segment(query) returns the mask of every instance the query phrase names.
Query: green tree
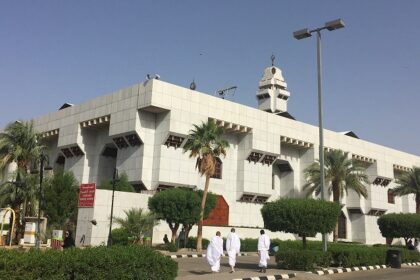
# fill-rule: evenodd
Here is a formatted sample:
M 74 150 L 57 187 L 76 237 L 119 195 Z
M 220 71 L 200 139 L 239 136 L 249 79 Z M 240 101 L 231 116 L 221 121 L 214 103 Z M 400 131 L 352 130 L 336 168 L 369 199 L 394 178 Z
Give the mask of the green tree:
M 40 153 L 44 146 L 39 145 L 38 136 L 34 129 L 33 121 L 27 122 L 21 122 L 17 121 L 7 125 L 4 132 L 0 133 L 0 173 L 1 175 L 10 163 L 16 163 L 18 168 L 18 172 L 28 173 L 27 172 L 32 163 L 38 162 Z
M 416 213 L 420 215 L 420 167 L 413 167 L 413 169 L 409 172 L 405 173 L 400 177 L 397 178 L 396 181 L 397 186 L 391 190 L 393 193 L 398 196 L 403 196 L 411 194 L 414 194 L 416 203 Z
M 197 158 L 196 164 L 196 168 L 202 176 L 205 175 L 205 185 L 201 204 L 200 217 L 198 224 L 197 237 L 197 251 L 202 251 L 202 230 L 205 205 L 211 176 L 215 175 L 216 158 L 221 155 L 225 156 L 227 148 L 229 147 L 229 143 L 221 137 L 224 131 L 223 128 L 217 125 L 214 120 L 210 120 L 206 123 L 203 122 L 201 125 L 194 125 L 194 127 L 189 134 L 189 138 L 184 147 L 184 152 L 189 152 L 190 158 Z
M 382 235 L 387 238 L 403 238 L 407 244 L 408 239 L 418 237 L 420 236 L 420 215 L 416 214 L 408 213 L 392 213 L 381 216 L 377 221 L 378 225 Z
M 190 202 L 188 206 L 189 206 L 191 215 L 187 216 L 186 218 L 182 223 L 183 226 L 185 230 L 185 238 L 187 241 L 189 234 L 189 233 L 193 226 L 199 222 L 200 217 L 199 212 L 200 214 L 201 204 L 202 198 L 204 194 L 204 191 L 200 190 L 196 190 L 198 191 L 194 191 L 198 194 L 198 196 L 194 196 L 195 200 Z M 216 205 L 217 199 L 216 195 L 210 192 L 208 192 L 206 199 L 204 213 L 204 219 L 207 219 L 212 210 L 214 209 Z M 198 215 L 196 214 L 198 211 Z
M 283 232 L 298 234 L 302 236 L 303 248 L 306 248 L 306 237 L 313 236 L 317 233 L 327 233 L 333 230 L 336 224 L 336 222 L 341 212 L 341 206 L 337 203 L 311 199 L 301 199 L 283 198 L 276 201 L 266 203 L 261 210 L 265 228 L 266 228 L 272 231 L 285 231 Z
M 38 189 L 37 184 L 38 176 L 25 173 L 16 175 L 12 172 L 11 177 L 15 177 L 18 178 L 14 181 L 7 181 L 0 185 L 0 207 L 10 206 L 16 213 L 16 209 L 20 209 L 19 210 L 16 215 L 16 221 L 14 233 L 8 233 L 18 239 L 14 241 L 17 242 L 23 234 L 24 230 L 24 223 L 19 218 L 17 214 L 22 217 L 31 216 L 35 216 L 38 205 Z M 12 217 L 10 217 L 9 224 L 12 224 Z
M 170 228 L 172 233 L 171 241 L 175 244 L 176 234 L 180 225 L 183 225 L 186 231 L 186 238 L 192 226 L 198 222 L 200 218 L 201 203 L 203 191 L 194 191 L 189 188 L 182 188 L 180 187 L 166 190 L 155 194 L 153 197 L 149 198 L 148 207 L 156 216 L 159 219 L 165 220 Z M 204 213 L 204 217 L 206 218 L 215 206 L 216 202 L 216 196 L 209 192 L 206 199 L 206 205 Z
M 139 208 L 133 208 L 125 212 L 126 216 L 125 218 L 116 217 L 114 218 L 117 224 L 118 224 L 124 229 L 128 231 L 134 238 L 134 243 L 142 243 L 142 238 L 147 234 L 151 235 L 154 225 L 156 225 L 158 221 L 153 213 L 145 213 L 143 209 Z
M 126 173 L 122 173 L 119 177 L 118 181 L 116 181 L 115 185 L 115 189 L 116 191 L 129 192 L 135 192 L 135 191 L 128 179 L 128 175 Z M 102 185 L 97 188 L 100 189 L 112 190 L 112 187 L 113 182 L 112 178 L 111 180 L 107 180 L 101 183 L 101 184 Z
M 360 196 L 367 197 L 367 190 L 365 185 L 368 181 L 367 175 L 365 173 L 365 169 L 356 161 L 349 159 L 348 153 L 340 150 L 333 150 L 325 153 L 325 185 L 328 189 L 328 193 L 333 194 L 333 201 L 338 203 L 345 192 L 347 193 L 348 189 L 352 189 Z M 320 181 L 320 166 L 319 162 L 314 162 L 303 171 L 307 182 L 303 187 L 307 192 L 307 196 L 311 196 L 315 191 L 315 195 L 319 195 L 321 191 Z M 338 217 L 337 219 L 337 223 L 334 231 L 333 240 L 337 242 L 338 236 Z
M 64 171 L 60 170 L 54 174 L 52 178 L 47 179 L 44 186 L 44 191 L 45 195 L 44 198 L 43 209 L 50 225 L 59 227 L 60 228 L 65 228 L 67 223 L 75 224 L 77 220 L 78 186 L 78 183 L 71 171 Z
M 16 179 L 26 180 L 28 171 L 31 165 L 38 163 L 41 150 L 45 148 L 38 141 L 39 136 L 35 133 L 33 122 L 23 122 L 17 121 L 7 125 L 4 131 L 0 133 L 0 176 L 4 174 L 10 164 L 16 163 L 17 167 L 16 174 Z M 24 229 L 24 224 L 21 218 L 21 212 L 24 203 L 28 205 L 29 201 L 25 197 L 27 192 L 26 188 L 30 188 L 35 186 L 19 182 L 19 180 L 14 180 L 18 182 L 13 185 L 9 184 L 6 186 L 6 190 L 2 191 L 1 200 L 12 208 L 16 214 L 16 221 L 17 225 L 15 235 L 15 242 L 20 239 Z

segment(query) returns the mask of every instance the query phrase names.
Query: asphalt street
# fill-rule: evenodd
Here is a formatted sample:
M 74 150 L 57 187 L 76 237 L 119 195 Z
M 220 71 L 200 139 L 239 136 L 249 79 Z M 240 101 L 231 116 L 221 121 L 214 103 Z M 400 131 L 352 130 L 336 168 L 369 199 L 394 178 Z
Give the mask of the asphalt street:
M 371 280 L 385 280 L 390 279 L 395 280 L 393 279 L 404 280 L 420 280 L 420 266 L 410 267 L 403 266 L 401 269 L 392 269 L 390 268 L 371 271 L 361 271 L 346 273 L 330 275 L 327 277 L 332 280 L 345 279 Z
M 297 272 L 296 280 L 304 279 L 307 280 L 333 280 L 337 279 L 384 280 L 390 279 L 407 280 L 420 280 L 420 266 L 414 267 L 410 267 L 404 266 L 400 269 L 384 269 L 365 271 L 361 271 L 321 276 L 303 272 L 277 269 L 275 262 L 274 257 L 271 257 L 268 268 L 266 273 L 261 273 L 257 271 L 258 256 L 256 254 L 249 256 L 242 256 L 237 258 L 236 272 L 229 273 L 228 257 L 222 257 L 220 273 L 211 273 L 210 267 L 205 258 L 201 257 L 197 258 L 186 258 L 174 259 L 179 265 L 177 280 L 228 280 L 261 276 L 275 275 L 292 273 Z

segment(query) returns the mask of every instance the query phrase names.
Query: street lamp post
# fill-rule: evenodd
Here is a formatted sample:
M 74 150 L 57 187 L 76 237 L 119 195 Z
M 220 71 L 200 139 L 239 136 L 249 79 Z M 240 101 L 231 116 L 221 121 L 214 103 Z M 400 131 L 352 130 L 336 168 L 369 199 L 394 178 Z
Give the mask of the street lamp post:
M 108 247 L 112 246 L 112 230 L 113 214 L 114 196 L 116 183 L 118 180 L 118 169 L 115 168 L 114 170 L 112 184 L 112 197 L 111 208 L 111 212 L 110 221 L 108 238 L 107 245 Z
M 311 37 L 314 32 L 317 34 L 317 67 L 318 89 L 318 106 L 319 128 L 319 148 L 320 170 L 320 179 L 321 199 L 326 201 L 325 190 L 324 192 L 325 186 L 324 154 L 323 121 L 322 92 L 322 72 L 321 49 L 321 30 L 327 29 L 327 30 L 331 31 L 342 28 L 344 27 L 344 23 L 341 19 L 337 19 L 326 23 L 323 27 L 318 28 L 311 30 L 307 28 L 297 31 L 293 33 L 294 38 L 298 39 L 298 40 L 306 38 Z M 328 251 L 327 250 L 327 234 L 322 234 L 322 247 L 324 252 Z
M 52 168 L 48 166 L 44 167 L 45 163 L 48 163 L 48 157 L 42 152 L 41 151 L 40 157 L 39 184 L 38 208 L 37 227 L 37 231 L 35 244 L 35 248 L 39 249 L 40 248 L 41 240 L 40 223 L 41 225 L 41 205 L 43 197 L 42 193 L 42 187 L 44 172 L 44 170 L 51 170 Z

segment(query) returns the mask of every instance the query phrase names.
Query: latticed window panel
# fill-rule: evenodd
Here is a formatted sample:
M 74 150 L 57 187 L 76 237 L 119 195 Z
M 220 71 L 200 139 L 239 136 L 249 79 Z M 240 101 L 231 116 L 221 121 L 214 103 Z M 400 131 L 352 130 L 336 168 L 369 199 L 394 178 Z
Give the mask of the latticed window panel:
M 167 139 L 164 144 L 165 145 L 168 147 L 172 147 L 177 148 L 181 146 L 185 138 L 178 136 L 173 135 L 169 135 Z

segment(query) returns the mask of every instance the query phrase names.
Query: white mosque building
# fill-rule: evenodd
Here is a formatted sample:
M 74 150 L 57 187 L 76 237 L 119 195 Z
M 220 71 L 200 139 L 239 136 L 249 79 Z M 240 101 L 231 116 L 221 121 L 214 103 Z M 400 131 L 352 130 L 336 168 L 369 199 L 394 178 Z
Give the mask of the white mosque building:
M 260 211 L 263 204 L 281 197 L 302 197 L 304 181 L 303 170 L 317 159 L 319 154 L 318 127 L 295 120 L 287 111 L 287 104 L 290 94 L 281 70 L 273 65 L 265 69 L 257 91 L 258 108 L 253 108 L 183 87 L 171 84 L 155 78 L 78 105 L 65 104 L 57 111 L 35 119 L 36 130 L 40 132 L 48 144 L 50 162 L 54 167 L 72 171 L 80 183 L 100 183 L 111 178 L 114 168 L 126 173 L 130 182 L 141 192 L 137 193 L 116 192 L 114 208 L 114 215 L 123 215 L 123 210 L 135 207 L 147 208 L 147 199 L 156 192 L 168 188 L 181 186 L 202 189 L 205 181 L 195 169 L 195 161 L 182 152 L 192 125 L 212 119 L 225 129 L 224 137 L 230 144 L 226 157 L 219 160 L 217 173 L 210 183 L 210 190 L 218 195 L 217 214 L 207 221 L 204 230 L 204 237 L 211 237 L 217 229 L 226 234 L 233 225 L 241 237 L 257 237 L 259 229 L 264 226 Z M 412 196 L 393 197 L 389 190 L 395 186 L 395 178 L 400 174 L 420 165 L 420 157 L 359 139 L 355 133 L 324 130 L 324 149 L 341 149 L 363 164 L 369 177 L 368 199 L 361 198 L 351 191 L 342 199 L 343 208 L 339 223 L 340 227 L 339 239 L 369 243 L 384 243 L 376 222 L 381 214 L 393 212 L 415 212 L 415 202 Z M 94 206 L 79 209 L 76 237 L 76 245 L 97 245 L 107 241 L 112 191 L 96 190 Z M 171 233 L 164 221 L 154 229 L 153 243 L 161 242 L 164 233 Z M 282 233 L 270 233 L 274 237 L 286 239 L 299 239 L 294 235 Z

